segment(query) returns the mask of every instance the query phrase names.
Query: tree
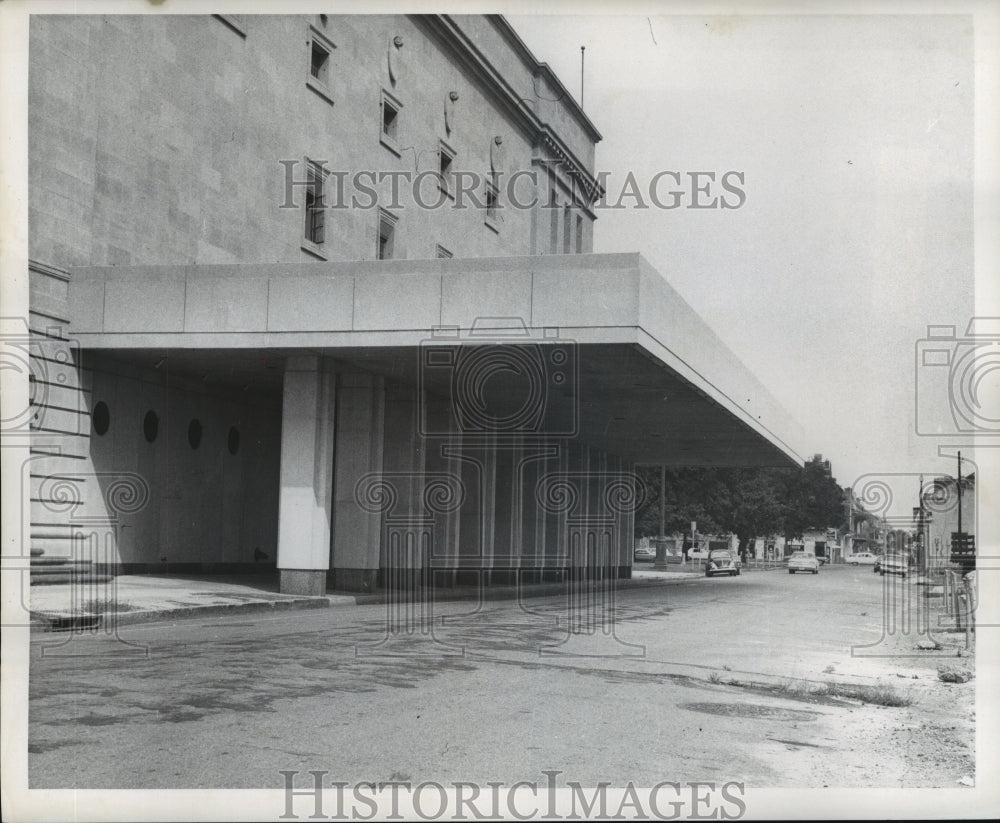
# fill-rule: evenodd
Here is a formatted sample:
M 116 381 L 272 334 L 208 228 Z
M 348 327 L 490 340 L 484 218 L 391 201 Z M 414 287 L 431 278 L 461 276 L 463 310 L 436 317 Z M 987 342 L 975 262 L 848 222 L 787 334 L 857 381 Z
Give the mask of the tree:
M 751 538 L 782 532 L 788 537 L 799 537 L 809 528 L 842 527 L 845 519 L 844 492 L 830 475 L 829 464 L 814 457 L 801 469 L 743 468 L 691 468 L 669 469 L 665 472 L 665 528 L 667 533 L 688 531 L 693 519 L 702 533 L 727 532 L 737 535 L 743 550 Z M 636 513 L 636 535 L 654 535 L 660 532 L 660 468 L 646 465 L 637 469 L 647 485 L 646 504 Z
M 731 490 L 727 508 L 731 513 L 725 520 L 726 530 L 736 535 L 739 539 L 741 553 L 745 552 L 751 539 L 760 536 L 774 533 L 782 530 L 788 515 L 786 502 L 781 493 L 786 481 L 787 472 L 782 470 L 754 469 L 732 469 L 728 481 Z
M 802 470 L 798 472 L 795 480 L 786 487 L 788 499 L 788 513 L 784 528 L 787 537 L 799 537 L 809 528 L 843 527 L 845 523 L 845 493 L 830 475 L 827 464 L 817 457 L 807 462 Z
M 667 533 L 688 532 L 692 520 L 697 521 L 701 532 L 721 531 L 725 528 L 713 513 L 723 508 L 719 501 L 727 497 L 729 490 L 717 474 L 702 469 L 680 468 L 666 470 L 665 507 L 665 528 Z M 636 533 L 640 535 L 657 535 L 660 531 L 661 472 L 658 466 L 641 466 L 637 470 L 647 487 L 645 503 L 636 514 Z

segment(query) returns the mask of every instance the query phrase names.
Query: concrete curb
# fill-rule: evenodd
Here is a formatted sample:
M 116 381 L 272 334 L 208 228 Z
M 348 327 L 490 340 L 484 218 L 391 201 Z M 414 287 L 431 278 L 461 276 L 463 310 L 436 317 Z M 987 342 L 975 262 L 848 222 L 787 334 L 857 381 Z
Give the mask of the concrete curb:
M 305 609 L 328 608 L 331 604 L 327 597 L 311 597 L 285 600 L 262 600 L 243 603 L 200 605 L 193 605 L 160 610 L 139 610 L 115 613 L 114 625 L 118 626 L 241 613 L 253 613 Z M 67 614 L 32 611 L 31 616 L 31 627 L 33 631 L 52 632 L 79 630 L 98 630 L 106 627 L 108 614 Z
M 505 586 L 485 587 L 481 589 L 469 587 L 458 587 L 438 590 L 434 598 L 435 602 L 470 600 L 478 598 L 481 593 L 483 602 L 514 600 L 520 596 L 529 597 L 548 597 L 566 594 L 566 583 L 547 583 L 545 584 L 534 584 L 528 587 Z M 677 578 L 652 579 L 648 578 L 618 580 L 616 585 L 620 588 L 643 588 L 689 582 L 685 579 Z M 359 594 L 337 591 L 329 594 L 346 598 L 353 597 L 356 605 L 384 604 L 387 600 L 385 593 Z M 691 573 L 688 577 L 692 580 L 703 580 L 705 575 Z M 333 605 L 352 605 L 346 603 Z
M 361 594 L 334 591 L 322 596 L 267 600 L 255 600 L 243 603 L 180 606 L 172 608 L 127 611 L 115 614 L 114 625 L 119 626 L 223 615 L 378 604 L 385 604 L 388 600 L 384 593 Z M 527 588 L 509 587 L 496 587 L 477 589 L 467 587 L 439 590 L 434 600 L 438 602 L 473 600 L 482 596 L 482 602 L 514 600 L 520 596 L 533 598 L 563 595 L 567 591 L 564 583 L 535 584 Z M 103 629 L 108 623 L 108 614 L 61 613 L 40 611 L 32 611 L 30 625 L 33 632 L 93 631 Z M 640 579 L 618 580 L 618 586 L 622 588 L 649 588 L 686 582 L 686 578 Z M 691 573 L 688 580 L 706 580 L 703 575 Z

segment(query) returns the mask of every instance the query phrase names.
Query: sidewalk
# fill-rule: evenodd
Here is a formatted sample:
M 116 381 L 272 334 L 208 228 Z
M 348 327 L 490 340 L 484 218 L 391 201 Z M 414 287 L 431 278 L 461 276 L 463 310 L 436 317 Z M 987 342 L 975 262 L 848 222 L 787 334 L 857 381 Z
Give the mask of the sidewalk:
M 229 613 L 271 611 L 385 603 L 385 592 L 361 594 L 331 592 L 321 597 L 280 594 L 277 573 L 238 576 L 217 575 L 189 576 L 121 575 L 105 583 L 39 585 L 31 586 L 28 592 L 32 630 L 41 631 L 79 630 L 98 627 L 113 613 L 116 625 L 122 625 Z M 631 580 L 617 580 L 618 587 L 652 586 L 703 579 L 700 569 L 691 566 L 689 571 L 658 571 L 651 569 L 635 569 Z M 566 591 L 565 583 L 545 583 L 520 586 L 492 586 L 481 589 L 484 600 L 511 600 L 520 596 L 539 597 L 563 595 Z M 438 601 L 471 599 L 480 596 L 477 587 L 438 588 L 434 594 Z
M 38 585 L 29 587 L 31 628 L 44 631 L 90 628 L 101 625 L 109 614 L 114 614 L 117 625 L 228 613 L 327 607 L 334 601 L 355 602 L 353 597 L 310 597 L 279 594 L 277 575 L 185 576 L 121 575 L 105 583 Z

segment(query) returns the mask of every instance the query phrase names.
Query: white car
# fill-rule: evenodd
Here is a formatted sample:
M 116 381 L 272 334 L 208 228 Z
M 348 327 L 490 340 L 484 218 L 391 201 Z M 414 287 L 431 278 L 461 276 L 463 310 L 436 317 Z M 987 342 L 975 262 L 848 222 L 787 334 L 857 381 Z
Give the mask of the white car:
M 884 576 L 886 574 L 899 574 L 902 578 L 906 577 L 909 566 L 908 556 L 901 554 L 896 553 L 892 554 L 887 554 L 881 559 L 879 573 Z
M 814 554 L 808 554 L 799 550 L 788 557 L 787 563 L 789 575 L 798 572 L 810 572 L 817 575 L 820 565 L 818 559 Z
M 846 558 L 846 563 L 854 565 L 874 565 L 878 559 L 875 554 L 868 552 L 859 552 L 851 555 Z
M 637 546 L 634 552 L 634 560 L 639 561 L 651 561 L 655 560 L 656 552 L 654 548 L 647 546 Z

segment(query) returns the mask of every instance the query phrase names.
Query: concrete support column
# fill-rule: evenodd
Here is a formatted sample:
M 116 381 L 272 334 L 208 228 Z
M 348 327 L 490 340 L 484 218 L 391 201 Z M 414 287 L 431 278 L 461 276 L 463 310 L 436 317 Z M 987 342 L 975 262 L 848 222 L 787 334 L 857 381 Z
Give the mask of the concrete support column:
M 280 570 L 280 589 L 282 593 L 320 595 L 325 592 L 330 553 L 335 417 L 335 376 L 324 357 L 289 357 L 284 374 L 280 471 L 278 566 Z
M 385 383 L 382 377 L 366 373 L 342 373 L 338 385 L 337 449 L 335 463 L 335 508 L 333 550 L 333 583 L 336 588 L 357 591 L 370 591 L 377 585 L 382 541 L 382 527 L 384 512 L 359 499 L 359 483 L 366 479 L 384 477 L 383 454 L 385 435 Z M 395 438 L 413 438 L 412 426 L 408 426 L 407 431 L 394 434 Z M 392 488 L 391 494 L 395 495 L 399 477 L 387 481 Z

